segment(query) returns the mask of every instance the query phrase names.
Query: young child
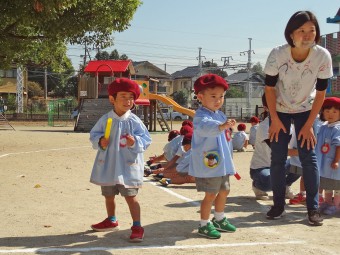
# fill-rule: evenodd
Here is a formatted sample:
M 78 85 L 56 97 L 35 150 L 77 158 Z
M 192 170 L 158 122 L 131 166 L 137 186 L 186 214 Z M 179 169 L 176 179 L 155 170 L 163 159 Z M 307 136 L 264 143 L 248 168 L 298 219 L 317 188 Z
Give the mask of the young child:
M 201 203 L 200 212 L 201 221 L 198 230 L 198 234 L 212 239 L 220 238 L 221 235 L 219 231 L 224 232 L 235 232 L 236 228 L 226 219 L 224 211 L 227 197 L 230 189 L 229 176 L 235 174 L 235 170 L 231 155 L 230 148 L 227 142 L 225 130 L 235 125 L 236 120 L 227 120 L 227 117 L 219 110 L 223 104 L 225 91 L 228 89 L 228 83 L 221 77 L 214 74 L 208 74 L 198 78 L 194 84 L 195 93 L 202 106 L 197 109 L 193 120 L 194 126 L 194 131 L 191 144 L 192 148 L 189 167 L 189 175 L 194 176 L 196 181 L 196 187 L 198 192 L 205 192 L 205 196 Z M 208 164 L 208 159 L 209 155 L 214 155 L 217 162 L 211 168 Z M 214 217 L 211 223 L 209 220 L 213 202 L 215 205 Z
M 251 128 L 250 127 L 249 140 L 249 144 L 252 145 L 253 148 L 255 148 L 256 131 L 259 125 L 259 119 L 255 116 L 254 116 L 250 118 Z
M 177 162 L 176 171 L 174 172 L 166 172 L 163 174 L 164 178 L 160 180 L 160 182 L 163 186 L 167 186 L 169 183 L 174 184 L 195 183 L 195 178 L 189 175 L 188 176 L 190 158 L 191 152 L 191 147 L 192 133 L 187 133 L 184 137 L 182 141 L 182 147 L 184 152 L 182 156 L 178 158 Z
M 130 111 L 140 94 L 140 89 L 137 83 L 126 78 L 118 78 L 108 86 L 109 99 L 115 108 L 101 117 L 90 132 L 90 141 L 92 142 L 93 148 L 98 150 L 92 172 L 90 182 L 101 186 L 102 194 L 105 198 L 106 209 L 108 217 L 104 221 L 92 225 L 91 228 L 96 231 L 115 231 L 119 229 L 118 222 L 116 216 L 116 205 L 115 196 L 119 194 L 124 196 L 129 208 L 133 222 L 131 229 L 130 241 L 135 242 L 139 242 L 143 240 L 144 234 L 144 230 L 141 226 L 140 211 L 140 206 L 136 196 L 143 183 L 143 172 L 144 166 L 143 153 L 151 143 L 151 138 L 147 129 L 139 118 Z M 108 118 L 112 118 L 112 124 L 109 137 L 104 136 L 107 125 Z
M 163 161 L 169 162 L 175 155 L 178 150 L 181 146 L 181 144 L 184 134 L 188 132 L 192 132 L 192 122 L 187 120 L 182 122 L 182 126 L 179 132 L 180 135 L 177 135 L 166 144 L 163 149 L 163 154 L 152 159 L 147 162 L 149 166 L 156 163 Z
M 323 214 L 332 215 L 340 211 L 340 98 L 336 97 L 330 97 L 325 99 L 321 109 L 321 114 L 320 119 L 326 121 L 320 128 L 317 138 L 316 152 L 317 156 L 318 165 L 320 173 L 320 188 L 325 189 L 325 202 L 322 209 Z M 334 200 L 333 197 L 333 191 L 334 193 Z
M 235 133 L 232 139 L 233 149 L 238 151 L 239 152 L 244 152 L 248 145 L 248 140 L 249 142 L 248 136 L 245 132 L 246 128 L 246 124 L 242 123 L 237 126 L 238 132 Z

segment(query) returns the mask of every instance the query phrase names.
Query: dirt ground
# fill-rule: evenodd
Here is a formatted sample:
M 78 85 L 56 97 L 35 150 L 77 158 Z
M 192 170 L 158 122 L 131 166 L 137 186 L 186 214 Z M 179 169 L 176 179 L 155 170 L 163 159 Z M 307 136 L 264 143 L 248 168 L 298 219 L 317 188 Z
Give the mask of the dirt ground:
M 89 179 L 96 152 L 91 146 L 88 133 L 73 133 L 73 126 L 63 127 L 50 127 L 43 123 L 38 124 L 12 123 L 16 131 L 0 130 L 0 254 L 97 254 L 101 255 L 114 254 L 130 254 L 134 252 L 138 254 L 237 254 L 242 255 L 257 254 L 318 254 L 340 254 L 340 224 L 339 215 L 334 217 L 326 217 L 322 227 L 312 227 L 307 224 L 305 207 L 301 205 L 287 206 L 287 214 L 283 219 L 272 221 L 266 219 L 265 214 L 272 201 L 256 201 L 253 195 L 249 173 L 249 166 L 253 151 L 234 153 L 234 160 L 241 178 L 239 181 L 231 176 L 231 191 L 225 211 L 228 218 L 237 228 L 236 233 L 224 233 L 219 240 L 209 240 L 197 235 L 197 229 L 199 222 L 199 204 L 204 194 L 197 193 L 194 184 L 170 185 L 165 189 L 147 177 L 144 186 L 138 195 L 142 211 L 142 223 L 145 229 L 145 241 L 138 244 L 132 244 L 128 242 L 131 224 L 131 219 L 125 200 L 121 197 L 117 197 L 117 216 L 120 226 L 120 231 L 99 233 L 90 230 L 90 225 L 106 218 L 104 200 L 100 193 L 100 187 L 90 183 Z M 145 154 L 145 158 L 160 153 L 167 140 L 167 134 L 152 134 L 153 142 Z M 298 182 L 293 185 L 293 191 L 298 192 Z

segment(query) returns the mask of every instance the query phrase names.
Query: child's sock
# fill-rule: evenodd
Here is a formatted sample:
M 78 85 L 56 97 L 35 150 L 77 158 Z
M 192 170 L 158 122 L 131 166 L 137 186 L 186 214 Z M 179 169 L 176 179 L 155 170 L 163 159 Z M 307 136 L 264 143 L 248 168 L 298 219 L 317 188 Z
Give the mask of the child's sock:
M 203 220 L 201 219 L 200 223 L 200 227 L 203 227 L 207 225 L 209 221 L 210 220 Z
M 215 210 L 214 215 L 215 219 L 218 221 L 222 220 L 225 216 L 225 215 L 224 211 L 220 212 L 216 212 Z
M 133 226 L 141 226 L 141 222 L 139 221 L 133 221 Z
M 116 222 L 116 216 L 109 216 L 108 219 L 113 222 Z

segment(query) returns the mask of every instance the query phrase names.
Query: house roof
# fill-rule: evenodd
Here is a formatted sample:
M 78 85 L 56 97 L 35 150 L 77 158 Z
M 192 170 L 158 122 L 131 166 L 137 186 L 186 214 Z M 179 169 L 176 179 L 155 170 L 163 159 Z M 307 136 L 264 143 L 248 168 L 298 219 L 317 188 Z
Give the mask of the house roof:
M 198 66 L 191 66 L 179 71 L 177 71 L 171 75 L 173 79 L 186 78 L 192 78 L 198 76 L 200 72 L 200 67 Z
M 128 70 L 130 71 L 130 74 L 135 74 L 135 70 L 132 64 L 132 60 L 93 60 L 91 61 L 90 61 L 86 67 L 85 66 L 84 72 L 94 73 L 99 72 L 124 72 Z
M 136 75 L 157 77 L 158 78 L 170 78 L 170 74 L 153 64 L 148 61 L 134 61 L 133 64 L 134 67 L 136 72 Z M 148 73 L 144 71 L 138 70 L 139 67 L 143 67 L 141 66 L 146 66 L 151 68 L 159 74 L 155 75 L 151 75 Z
M 6 83 L 5 85 L 1 85 L 0 88 L 0 93 L 10 93 L 15 94 L 17 91 L 16 84 L 14 84 L 10 82 Z
M 334 17 L 335 18 L 329 18 L 331 17 L 327 18 L 327 21 L 325 22 L 330 23 L 340 23 L 340 7 L 337 13 Z
M 226 79 L 230 84 L 242 82 L 247 81 L 249 80 L 248 73 L 246 72 L 239 72 L 231 74 L 227 77 L 226 78 Z M 252 81 L 256 81 L 262 83 L 264 83 L 264 77 L 258 73 L 250 73 L 250 80 Z

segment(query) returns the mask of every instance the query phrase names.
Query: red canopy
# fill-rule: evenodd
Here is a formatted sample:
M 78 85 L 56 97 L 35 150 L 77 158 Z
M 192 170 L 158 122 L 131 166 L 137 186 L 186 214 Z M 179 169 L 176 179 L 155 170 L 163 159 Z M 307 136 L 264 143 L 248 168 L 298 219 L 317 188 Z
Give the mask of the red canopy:
M 89 62 L 87 66 L 85 67 L 84 72 L 96 73 L 97 72 L 124 72 L 128 70 L 129 69 L 130 70 L 130 74 L 134 74 L 135 72 L 131 60 L 94 60 Z

